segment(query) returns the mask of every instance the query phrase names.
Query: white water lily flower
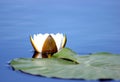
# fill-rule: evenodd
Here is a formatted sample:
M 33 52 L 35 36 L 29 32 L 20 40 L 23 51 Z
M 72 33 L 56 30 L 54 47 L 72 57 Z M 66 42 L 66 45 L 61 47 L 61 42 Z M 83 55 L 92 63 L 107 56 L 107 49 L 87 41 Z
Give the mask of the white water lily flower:
M 65 46 L 67 38 L 66 40 L 66 36 L 61 33 L 54 34 L 50 33 L 52 34 L 44 33 L 46 34 L 34 34 L 32 38 L 32 36 L 30 36 L 30 40 L 33 47 L 35 51 L 43 54 L 45 53 L 45 54 L 49 53 L 47 54 L 52 54 L 57 52 L 63 48 Z

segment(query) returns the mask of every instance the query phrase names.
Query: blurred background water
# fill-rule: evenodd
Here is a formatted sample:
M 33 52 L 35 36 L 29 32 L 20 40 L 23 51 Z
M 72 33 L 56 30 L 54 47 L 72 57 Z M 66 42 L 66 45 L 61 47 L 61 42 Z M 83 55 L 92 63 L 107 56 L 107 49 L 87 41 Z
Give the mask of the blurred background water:
M 99 52 L 108 52 L 116 54 L 120 54 L 120 22 L 120 1 L 118 0 L 65 0 L 0 0 L 0 53 L 0 70 L 1 74 L 0 81 L 3 82 L 25 82 L 42 81 L 46 82 L 49 81 L 54 82 L 58 81 L 63 82 L 68 81 L 72 82 L 73 81 L 81 81 L 79 80 L 63 80 L 50 78 L 38 77 L 33 76 L 17 72 L 12 71 L 10 67 L 8 66 L 8 62 L 12 59 L 22 57 L 32 57 L 33 53 L 32 50 L 33 50 L 29 40 L 29 36 L 38 33 L 59 33 L 57 32 L 63 33 L 67 35 L 67 43 L 66 47 L 70 48 L 74 51 L 80 54 L 94 53 Z

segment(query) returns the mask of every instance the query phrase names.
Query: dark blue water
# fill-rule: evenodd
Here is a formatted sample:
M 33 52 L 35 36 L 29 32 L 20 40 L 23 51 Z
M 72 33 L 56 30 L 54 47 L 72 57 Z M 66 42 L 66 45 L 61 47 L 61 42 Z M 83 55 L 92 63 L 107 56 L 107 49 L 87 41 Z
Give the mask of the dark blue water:
M 68 39 L 66 47 L 70 48 L 74 51 L 80 54 L 94 53 L 99 52 L 108 52 L 118 54 L 120 54 L 120 5 L 120 1 L 118 0 L 91 0 L 93 1 L 87 0 L 0 0 L 0 82 L 34 82 L 41 81 L 48 82 L 46 81 L 53 82 L 64 82 L 68 81 L 72 82 L 77 81 L 82 81 L 80 80 L 68 80 L 56 79 L 52 78 L 38 77 L 14 71 L 8 66 L 8 62 L 12 59 L 22 57 L 31 57 L 33 54 L 32 50 L 33 50 L 29 40 L 29 36 L 35 33 L 56 33 L 58 32 L 66 34 Z

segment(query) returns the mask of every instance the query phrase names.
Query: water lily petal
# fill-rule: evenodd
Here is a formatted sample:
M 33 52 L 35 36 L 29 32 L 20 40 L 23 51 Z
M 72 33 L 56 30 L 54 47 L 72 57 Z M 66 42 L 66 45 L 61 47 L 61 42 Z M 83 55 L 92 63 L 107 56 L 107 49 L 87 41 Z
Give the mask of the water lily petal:
M 67 40 L 67 38 L 65 34 L 62 41 L 62 48 L 64 48 L 66 44 Z
M 30 37 L 30 42 L 31 40 L 32 45 L 35 45 L 33 46 L 35 50 L 35 51 L 40 52 L 42 52 L 42 47 L 46 39 L 49 35 L 48 33 L 44 34 L 37 34 L 35 35 L 34 33 L 33 37 L 34 38 Z
M 63 42 L 62 44 L 64 37 L 65 36 L 61 33 L 57 33 L 55 36 L 55 34 L 51 34 L 51 35 L 54 39 L 56 43 L 57 47 L 58 52 L 62 47 Z
M 51 54 L 52 56 L 52 54 L 57 52 L 57 47 L 55 42 L 52 36 L 50 34 L 45 41 L 42 48 L 42 54 L 46 54 L 44 55 L 48 54 L 46 55 Z

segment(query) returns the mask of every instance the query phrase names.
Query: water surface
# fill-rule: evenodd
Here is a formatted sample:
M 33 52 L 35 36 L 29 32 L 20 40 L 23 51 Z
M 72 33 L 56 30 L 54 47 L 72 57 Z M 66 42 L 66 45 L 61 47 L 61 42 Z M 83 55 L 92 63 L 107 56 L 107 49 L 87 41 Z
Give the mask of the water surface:
M 120 23 L 120 1 L 118 0 L 94 0 L 90 1 L 84 0 L 36 0 L 1 0 L 0 3 L 0 39 L 1 37 L 0 44 L 0 64 L 1 70 L 0 68 L 1 76 L 0 81 L 3 82 L 25 82 L 42 81 L 46 82 L 49 81 L 54 82 L 59 81 L 63 82 L 68 81 L 68 80 L 63 80 L 50 78 L 38 77 L 25 74 L 20 72 L 12 71 L 10 67 L 9 67 L 7 63 L 12 59 L 22 57 L 32 57 L 33 53 L 33 50 L 29 40 L 29 36 L 35 33 L 56 33 L 58 32 L 66 34 L 68 39 L 66 47 L 68 47 L 80 54 L 94 53 L 99 52 L 108 52 L 118 54 L 120 54 Z M 80 80 L 69 80 L 71 82 L 74 81 L 82 81 Z

